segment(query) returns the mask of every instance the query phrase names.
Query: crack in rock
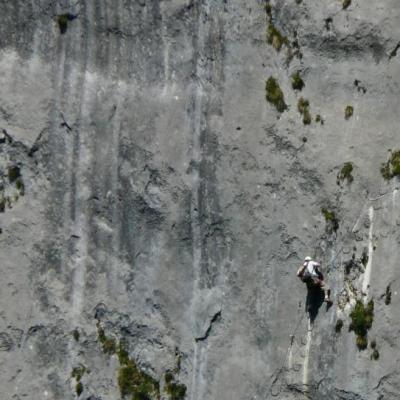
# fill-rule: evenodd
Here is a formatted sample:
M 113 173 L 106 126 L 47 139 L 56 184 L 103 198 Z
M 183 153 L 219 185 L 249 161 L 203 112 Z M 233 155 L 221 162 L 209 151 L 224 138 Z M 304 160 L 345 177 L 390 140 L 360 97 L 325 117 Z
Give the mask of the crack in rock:
M 204 335 L 199 337 L 196 337 L 195 340 L 197 342 L 203 341 L 207 340 L 211 332 L 213 324 L 219 322 L 221 319 L 222 313 L 220 309 L 218 312 L 216 312 L 210 321 L 209 325 Z

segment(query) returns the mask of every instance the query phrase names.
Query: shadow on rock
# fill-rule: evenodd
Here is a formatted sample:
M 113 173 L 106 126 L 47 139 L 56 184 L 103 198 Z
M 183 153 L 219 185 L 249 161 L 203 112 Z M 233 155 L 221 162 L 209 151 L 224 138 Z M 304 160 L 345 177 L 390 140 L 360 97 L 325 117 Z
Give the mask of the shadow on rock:
M 320 287 L 312 285 L 307 285 L 306 311 L 308 312 L 310 321 L 312 324 L 316 318 L 318 314 L 320 308 L 324 302 L 324 293 L 322 289 Z

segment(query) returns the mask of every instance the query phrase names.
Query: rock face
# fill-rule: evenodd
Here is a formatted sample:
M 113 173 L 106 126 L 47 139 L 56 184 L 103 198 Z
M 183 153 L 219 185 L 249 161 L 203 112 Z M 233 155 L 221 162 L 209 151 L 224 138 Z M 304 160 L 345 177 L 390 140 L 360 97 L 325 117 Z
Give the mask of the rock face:
M 397 0 L 384 1 L 236 0 L 15 0 L 0 2 L 0 229 L 1 302 L 0 325 L 0 380 L 3 399 L 180 399 L 200 400 L 269 399 L 391 400 L 400 398 L 399 248 L 400 234 L 398 107 L 400 71 L 400 7 Z M 307 290 L 295 273 L 307 254 L 321 260 L 334 304 L 327 309 L 318 290 Z

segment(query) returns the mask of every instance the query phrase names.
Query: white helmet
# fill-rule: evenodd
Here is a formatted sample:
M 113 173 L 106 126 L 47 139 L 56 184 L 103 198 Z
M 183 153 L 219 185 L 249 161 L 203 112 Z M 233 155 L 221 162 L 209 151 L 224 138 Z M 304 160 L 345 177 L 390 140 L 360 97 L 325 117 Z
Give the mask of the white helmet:
M 309 256 L 305 257 L 304 261 L 306 261 L 307 262 L 312 260 L 313 259 Z

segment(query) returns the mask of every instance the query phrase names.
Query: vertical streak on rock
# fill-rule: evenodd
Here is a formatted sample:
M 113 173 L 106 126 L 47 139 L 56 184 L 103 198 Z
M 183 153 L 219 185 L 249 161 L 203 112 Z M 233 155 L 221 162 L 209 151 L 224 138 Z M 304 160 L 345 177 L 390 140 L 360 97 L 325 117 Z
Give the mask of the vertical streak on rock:
M 92 42 L 92 36 L 88 26 L 84 35 L 86 41 L 84 51 L 84 57 L 85 61 L 83 64 L 81 90 L 82 96 L 79 102 L 78 128 L 75 133 L 73 150 L 74 164 L 74 169 L 72 173 L 75 177 L 74 181 L 75 189 L 72 204 L 73 209 L 71 223 L 74 234 L 79 237 L 74 256 L 72 260 L 73 274 L 72 283 L 73 281 L 72 294 L 71 315 L 72 321 L 77 321 L 81 317 L 83 304 L 85 280 L 86 265 L 88 253 L 88 220 L 87 203 L 90 193 L 89 184 L 87 174 L 90 170 L 91 160 L 91 155 L 88 147 L 90 135 L 90 112 L 92 83 L 87 65 L 89 63 L 90 49 L 95 47 Z M 84 20 L 92 18 L 89 14 L 90 8 L 86 9 Z
M 193 296 L 190 309 L 191 315 L 195 317 L 192 321 L 192 327 L 202 322 L 194 319 L 199 315 L 206 316 L 206 309 L 215 308 L 216 303 L 220 303 L 224 292 L 224 279 L 221 271 L 225 258 L 226 244 L 223 230 L 224 226 L 218 199 L 218 189 L 216 173 L 218 154 L 218 136 L 223 114 L 220 98 L 224 87 L 223 58 L 224 60 L 223 28 L 219 13 L 220 3 L 209 1 L 201 2 L 193 2 L 194 24 L 198 27 L 193 36 L 193 65 L 195 80 L 191 95 L 192 123 L 191 163 L 192 169 L 192 191 L 191 218 L 193 265 Z M 206 386 L 204 379 L 207 369 L 207 362 L 210 343 L 195 341 L 193 355 L 191 400 L 203 399 Z
M 106 265 L 115 265 L 114 257 L 118 256 L 118 251 L 120 244 L 119 238 L 120 226 L 120 219 L 118 213 L 119 208 L 118 195 L 118 165 L 120 147 L 119 145 L 121 117 L 120 118 L 121 108 L 125 98 L 126 86 L 122 79 L 122 69 L 124 65 L 121 55 L 121 39 L 120 35 L 112 34 L 108 34 L 105 41 L 103 33 L 98 37 L 102 42 L 102 52 L 104 59 L 99 58 L 98 62 L 104 63 L 105 86 L 109 89 L 109 98 L 114 100 L 109 117 L 104 126 L 98 127 L 99 132 L 104 130 L 109 138 L 107 154 L 111 161 L 104 166 L 104 155 L 94 160 L 95 171 L 103 171 L 104 175 L 111 179 L 101 178 L 98 183 L 99 187 L 108 188 L 107 194 L 103 192 L 101 196 L 105 195 L 111 217 L 111 233 L 110 240 L 101 242 L 106 251 Z M 121 21 L 123 9 L 120 2 L 115 3 L 103 2 L 103 10 L 99 9 L 96 11 L 104 17 L 104 30 L 113 27 L 118 31 L 121 26 Z M 110 268 L 106 270 L 107 278 L 108 297 L 112 298 L 114 293 L 114 288 L 117 287 L 117 281 L 118 269 L 114 268 Z M 92 143 L 94 148 L 99 147 L 94 154 L 101 153 L 104 149 L 104 139 L 100 145 L 95 138 Z M 98 253 L 94 250 L 95 263 L 98 268 L 105 261 L 98 260 Z M 93 229 L 92 235 L 95 237 L 99 236 L 97 229 Z M 97 99 L 98 102 L 102 102 L 103 97 Z
M 308 389 L 308 383 L 309 363 L 309 359 L 312 340 L 312 329 L 313 327 L 311 322 L 309 318 L 308 320 L 308 325 L 306 341 L 303 368 L 303 375 L 302 382 L 304 386 L 304 390 L 307 391 Z
M 201 223 L 199 210 L 200 206 L 200 201 L 199 197 L 200 191 L 200 183 L 199 166 L 202 160 L 201 135 L 203 89 L 201 85 L 201 81 L 197 80 L 192 88 L 193 92 L 191 96 L 193 112 L 191 131 L 192 131 L 191 149 L 192 177 L 192 198 L 190 210 L 191 218 L 192 244 L 193 270 L 193 296 L 191 306 L 191 316 L 196 315 L 196 309 L 198 302 L 198 295 L 201 276 L 202 243 L 201 232 Z M 193 50 L 195 77 L 198 78 L 200 74 L 201 64 L 201 56 L 204 37 L 204 28 L 202 25 L 202 16 L 200 4 L 195 2 L 193 6 L 195 19 L 197 26 L 197 32 L 194 33 L 193 42 Z M 198 382 L 199 374 L 199 360 L 201 357 L 201 352 L 198 347 L 201 346 L 194 340 L 194 345 L 192 371 L 191 400 L 197 399 Z M 195 326 L 196 321 L 192 321 L 192 326 Z
M 84 225 L 86 221 L 86 210 L 82 209 L 80 197 L 82 188 L 81 175 L 77 172 L 81 168 L 79 164 L 80 150 L 80 132 L 82 128 L 82 106 L 85 102 L 85 86 L 87 66 L 88 38 L 88 21 L 86 17 L 86 5 L 82 4 L 82 22 L 78 30 L 77 36 L 81 34 L 82 40 L 76 41 L 68 36 L 60 36 L 60 46 L 62 46 L 63 64 L 63 80 L 59 76 L 60 89 L 58 98 L 62 99 L 57 108 L 57 113 L 63 112 L 68 121 L 70 117 L 76 120 L 73 130 L 66 134 L 62 132 L 65 139 L 64 169 L 65 181 L 68 186 L 68 198 L 65 209 L 63 219 L 68 227 L 67 234 L 78 237 L 76 245 L 68 246 L 66 252 L 65 261 L 71 273 L 72 278 L 71 295 L 69 314 L 71 329 L 77 327 L 82 313 L 83 303 L 83 293 L 85 282 L 85 267 L 87 248 L 87 242 L 86 238 L 87 230 Z M 72 338 L 68 343 L 67 371 L 71 371 L 78 362 L 79 358 L 79 351 L 74 344 Z M 79 67 L 68 62 L 68 55 L 79 53 L 82 61 Z M 71 391 L 75 390 L 73 381 L 71 381 Z M 56 114 L 57 119 L 61 117 Z
M 372 257 L 373 253 L 373 223 L 374 211 L 373 206 L 369 206 L 369 220 L 370 224 L 369 228 L 368 247 L 368 261 L 366 266 L 363 280 L 362 291 L 363 293 L 368 294 L 371 276 Z
M 201 235 L 201 223 L 199 215 L 199 189 L 200 183 L 199 171 L 196 165 L 192 171 L 192 191 L 193 195 L 190 209 L 191 215 L 192 244 L 193 262 L 193 290 L 192 309 L 196 307 L 198 301 L 197 298 L 201 275 L 202 244 Z M 200 137 L 201 111 L 202 97 L 203 95 L 201 86 L 196 85 L 194 97 L 194 117 L 193 128 L 192 151 L 192 162 L 196 164 L 200 163 L 202 155 L 201 156 Z M 196 399 L 195 395 L 198 363 L 198 344 L 194 341 L 193 379 L 191 397 L 192 400 Z M 195 315 L 195 311 L 190 314 Z M 193 321 L 193 326 L 195 322 Z
M 165 3 L 161 3 L 161 14 L 162 18 L 161 25 L 161 31 L 162 47 L 163 53 L 164 75 L 164 95 L 168 89 L 171 76 L 170 75 L 170 48 L 171 44 L 168 35 L 168 30 L 166 18 L 162 11 L 162 5 Z

